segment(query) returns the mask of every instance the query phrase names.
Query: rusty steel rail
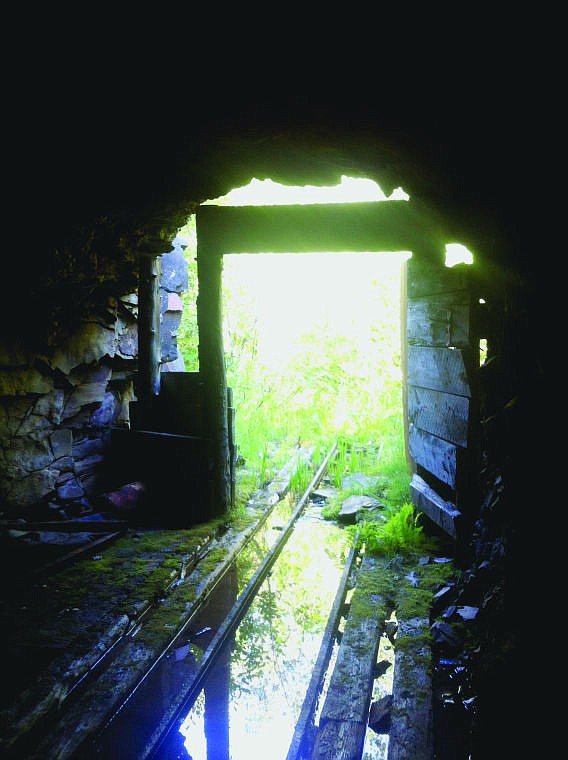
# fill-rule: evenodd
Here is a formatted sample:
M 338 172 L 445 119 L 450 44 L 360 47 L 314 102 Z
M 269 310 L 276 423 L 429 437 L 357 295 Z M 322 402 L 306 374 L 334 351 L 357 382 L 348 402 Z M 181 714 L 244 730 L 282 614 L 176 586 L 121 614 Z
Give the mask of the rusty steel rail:
M 272 547 L 241 594 L 224 622 L 220 627 L 206 650 L 190 687 L 177 697 L 177 704 L 172 706 L 169 719 L 166 726 L 160 726 L 156 733 L 147 745 L 144 753 L 140 755 L 140 760 L 149 760 L 162 748 L 184 712 L 188 711 L 203 687 L 204 682 L 224 644 L 235 630 L 249 608 L 258 590 L 274 564 L 293 531 L 296 522 L 303 512 L 312 491 L 317 487 L 328 467 L 330 459 L 334 456 L 337 450 L 337 443 L 334 443 L 307 487 L 278 540 Z
M 144 744 L 145 748 L 136 748 L 136 760 L 147 758 L 164 742 L 187 704 L 198 695 L 203 683 L 225 642 L 236 628 L 252 602 L 259 588 L 293 531 L 294 525 L 304 510 L 311 492 L 317 487 L 337 450 L 335 442 L 322 462 L 277 540 L 265 557 L 205 651 L 194 677 L 189 685 L 157 720 L 158 727 L 150 727 L 150 740 L 139 735 L 133 738 L 134 744 Z M 117 724 L 125 719 L 125 714 L 140 691 L 150 683 L 149 679 L 173 650 L 213 592 L 218 583 L 228 570 L 228 565 L 216 578 L 213 583 L 193 606 L 182 626 L 178 628 L 166 646 L 154 657 L 152 662 L 130 687 L 113 711 L 106 716 L 95 731 L 78 742 L 70 757 L 83 759 L 101 757 L 101 748 L 108 742 L 107 735 L 112 736 Z M 127 639 L 132 639 L 139 627 L 131 627 L 112 650 L 105 654 L 95 668 L 82 681 L 74 691 L 74 696 L 96 677 L 97 673 L 106 668 L 116 652 Z M 253 538 L 272 510 L 269 509 L 258 522 L 253 532 L 245 541 L 231 560 L 232 565 L 237 555 Z M 281 496 L 288 490 L 287 486 L 280 492 Z

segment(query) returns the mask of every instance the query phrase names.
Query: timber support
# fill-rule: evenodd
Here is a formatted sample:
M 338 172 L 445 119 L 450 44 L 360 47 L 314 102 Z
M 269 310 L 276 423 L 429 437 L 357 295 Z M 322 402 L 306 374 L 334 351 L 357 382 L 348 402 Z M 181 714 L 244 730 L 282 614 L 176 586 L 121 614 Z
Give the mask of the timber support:
M 231 476 L 229 442 L 227 388 L 222 330 L 222 274 L 223 260 L 221 255 L 198 255 L 197 260 L 199 287 L 197 302 L 197 318 L 199 329 L 199 346 L 198 350 L 200 374 L 203 385 L 204 425 L 205 437 L 211 439 L 213 452 L 212 461 L 212 508 L 213 516 L 219 516 L 225 513 L 231 505 Z
M 139 260 L 138 337 L 138 374 L 136 391 L 138 400 L 137 409 L 137 427 L 144 428 L 153 418 L 153 411 L 155 398 L 159 391 L 160 344 L 159 325 L 159 294 L 160 262 L 156 256 L 140 255 Z

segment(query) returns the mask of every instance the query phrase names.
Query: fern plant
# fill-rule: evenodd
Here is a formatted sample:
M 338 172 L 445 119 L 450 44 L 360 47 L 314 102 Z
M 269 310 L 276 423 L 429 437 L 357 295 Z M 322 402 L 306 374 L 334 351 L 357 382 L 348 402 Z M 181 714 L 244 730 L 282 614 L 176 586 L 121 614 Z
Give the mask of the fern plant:
M 421 516 L 420 512 L 415 513 L 414 506 L 406 501 L 399 509 L 390 509 L 390 515 L 386 522 L 382 523 L 371 521 L 364 521 L 356 525 L 347 526 L 346 529 L 357 547 L 365 546 L 365 551 L 371 554 L 385 554 L 389 556 L 396 554 L 408 554 L 420 551 L 426 548 L 428 541 L 423 532 L 422 527 L 418 524 Z

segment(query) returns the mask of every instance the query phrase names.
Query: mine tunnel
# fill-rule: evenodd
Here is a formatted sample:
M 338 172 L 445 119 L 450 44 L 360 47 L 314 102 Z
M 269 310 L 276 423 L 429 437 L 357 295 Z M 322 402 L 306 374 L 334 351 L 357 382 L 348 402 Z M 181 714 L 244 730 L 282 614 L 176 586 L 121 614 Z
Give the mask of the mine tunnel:
M 184 529 L 224 515 L 231 508 L 234 470 L 230 395 L 226 384 L 220 323 L 220 274 L 223 254 L 244 251 L 413 251 L 404 275 L 404 415 L 412 503 L 451 543 L 464 585 L 490 613 L 480 634 L 479 703 L 474 732 L 478 760 L 507 745 L 512 726 L 508 710 L 497 710 L 501 679 L 515 682 L 518 569 L 517 525 L 527 513 L 523 477 L 528 462 L 521 435 L 537 424 L 536 408 L 543 380 L 534 325 L 541 285 L 518 233 L 517 192 L 488 192 L 487 177 L 510 188 L 516 162 L 487 136 L 481 140 L 475 118 L 465 125 L 431 123 L 397 129 L 368 112 L 358 120 L 330 108 L 325 121 L 306 106 L 295 127 L 288 113 L 282 130 L 279 113 L 260 113 L 251 106 L 246 126 L 204 120 L 194 129 L 139 128 L 130 141 L 104 133 L 86 141 L 78 124 L 77 143 L 57 144 L 57 135 L 49 134 L 46 176 L 57 154 L 57 189 L 45 192 L 37 232 L 30 251 L 10 250 L 4 270 L 1 407 L 3 586 L 11 587 L 11 566 L 26 574 L 17 559 L 21 538 L 52 515 L 71 526 L 94 512 L 92 504 L 108 486 L 142 481 L 164 501 L 149 499 L 151 528 Z M 409 190 L 411 201 L 306 206 L 218 207 L 203 203 L 255 178 L 270 178 L 283 184 L 335 184 L 343 174 L 374 178 L 387 193 L 401 186 Z M 164 345 L 160 332 L 177 308 L 175 296 L 184 282 L 162 288 L 163 267 L 176 279 L 176 234 L 191 213 L 197 218 L 198 245 L 200 373 L 160 373 L 161 365 L 176 361 L 175 347 Z M 474 252 L 474 266 L 446 267 L 444 245 L 459 242 Z M 479 341 L 487 342 L 487 360 L 479 366 Z M 178 497 L 191 490 L 191 505 Z M 172 463 L 181 470 L 171 478 Z
M 477 457 L 477 425 L 472 421 L 479 413 L 476 356 L 480 340 L 486 340 L 484 313 L 498 296 L 462 268 L 450 269 L 445 265 L 443 245 L 432 238 L 432 228 L 417 217 L 411 202 L 407 205 L 394 201 L 385 203 L 242 207 L 203 206 L 197 211 L 200 371 L 191 375 L 159 373 L 160 326 L 158 262 L 154 259 L 142 261 L 142 277 L 150 283 L 139 300 L 139 341 L 145 343 L 138 373 L 137 402 L 131 406 L 136 419 L 127 430 L 120 429 L 113 434 L 119 467 L 125 468 L 128 450 L 139 468 L 132 471 L 132 480 L 144 479 L 143 474 L 156 467 L 157 455 L 148 453 L 145 462 L 143 448 L 191 445 L 183 459 L 197 463 L 198 471 L 191 476 L 194 482 L 209 484 L 200 491 L 194 487 L 191 511 L 170 516 L 182 527 L 226 512 L 232 504 L 230 486 L 236 475 L 231 461 L 236 446 L 230 434 L 221 315 L 221 286 L 222 256 L 228 253 L 274 251 L 391 251 L 413 251 L 413 258 L 405 268 L 404 320 L 410 339 L 402 351 L 409 366 L 404 382 L 406 404 L 410 385 L 411 413 L 405 408 L 410 466 L 421 468 L 449 500 L 437 493 L 417 473 L 411 489 L 417 504 L 444 530 L 457 539 L 458 524 L 462 534 L 470 517 L 467 499 L 472 497 L 472 482 L 466 484 Z M 421 409 L 430 408 L 431 419 L 420 422 L 417 418 Z M 423 453 L 437 447 L 436 457 Z M 185 428 L 180 410 L 186 411 Z

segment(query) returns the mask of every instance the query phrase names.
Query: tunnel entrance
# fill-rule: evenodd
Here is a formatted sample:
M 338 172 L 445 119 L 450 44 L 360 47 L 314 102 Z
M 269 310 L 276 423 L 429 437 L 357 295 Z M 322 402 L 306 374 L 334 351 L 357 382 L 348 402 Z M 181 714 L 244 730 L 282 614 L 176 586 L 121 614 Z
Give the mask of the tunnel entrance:
M 224 514 L 234 505 L 236 454 L 234 435 L 235 406 L 227 376 L 223 315 L 223 269 L 225 258 L 232 255 L 257 257 L 264 253 L 303 255 L 325 251 L 332 255 L 346 254 L 354 258 L 364 251 L 374 255 L 411 252 L 404 265 L 401 323 L 402 398 L 407 462 L 412 473 L 411 498 L 416 508 L 459 542 L 471 527 L 470 516 L 475 500 L 474 480 L 478 469 L 479 392 L 477 374 L 481 344 L 484 340 L 482 300 L 475 276 L 468 265 L 449 266 L 447 262 L 448 233 L 417 203 L 396 198 L 347 203 L 320 203 L 228 206 L 204 203 L 195 212 L 196 230 L 198 372 L 182 374 L 184 398 L 177 392 L 174 375 L 165 375 L 156 404 L 163 425 L 163 411 L 170 406 L 170 420 L 163 430 L 195 438 L 205 463 L 205 500 L 196 516 L 199 520 Z M 181 430 L 179 410 L 187 410 L 196 399 L 199 415 L 197 428 L 190 420 Z
M 477 376 L 481 335 L 480 299 L 475 279 L 461 266 L 447 267 L 446 259 L 447 234 L 416 203 L 390 199 L 377 202 L 258 206 L 201 206 L 196 215 L 199 283 L 198 316 L 200 343 L 200 370 L 206 395 L 204 402 L 209 429 L 216 432 L 216 461 L 214 478 L 218 502 L 229 504 L 230 474 L 226 399 L 227 389 L 222 327 L 222 260 L 226 254 L 288 253 L 329 252 L 413 252 L 406 266 L 404 306 L 402 320 L 404 337 L 403 358 L 403 400 L 408 461 L 413 472 L 411 495 L 415 506 L 458 541 L 468 532 L 471 508 L 475 500 L 474 475 L 478 466 L 477 442 L 479 422 Z
M 296 424 L 298 446 L 303 438 L 346 433 L 362 432 L 374 413 L 368 408 L 373 405 L 377 424 L 388 412 L 377 411 L 380 406 L 397 406 L 401 412 L 400 375 L 400 283 L 401 263 L 411 252 L 398 253 L 396 245 L 381 252 L 373 244 L 365 254 L 365 225 L 337 222 L 337 215 L 351 206 L 374 208 L 385 200 L 395 206 L 409 198 L 400 187 L 388 199 L 374 181 L 344 177 L 336 187 L 288 187 L 269 181 L 252 181 L 247 187 L 235 189 L 222 198 L 204 204 L 197 214 L 197 265 L 199 284 L 197 307 L 200 376 L 204 378 L 204 387 L 215 388 L 222 374 L 231 394 L 228 407 L 235 406 L 242 441 L 242 411 L 246 403 L 239 375 L 243 367 L 235 368 L 235 333 L 231 334 L 231 319 L 243 304 L 227 304 L 226 281 L 245 267 L 248 275 L 237 287 L 246 288 L 263 273 L 268 274 L 263 291 L 255 297 L 259 310 L 256 328 L 236 338 L 241 342 L 258 340 L 252 350 L 258 353 L 256 365 L 258 375 L 263 363 L 274 366 L 276 354 L 282 368 L 290 334 L 299 334 L 297 323 L 309 323 L 309 313 L 318 302 L 334 301 L 336 308 L 320 315 L 320 345 L 303 346 L 304 357 L 296 360 L 295 376 L 287 389 L 276 371 L 269 369 L 265 374 L 268 390 L 249 429 L 261 436 L 262 424 L 270 415 L 268 399 L 279 385 L 281 411 L 285 416 L 279 434 L 293 438 L 292 427 Z M 224 240 L 227 244 L 220 254 L 203 253 L 203 237 L 211 231 L 200 226 L 201 210 L 235 212 L 298 211 L 304 218 L 302 234 L 290 236 L 292 227 L 287 221 L 277 230 L 271 224 L 253 240 L 250 231 L 235 242 L 233 226 Z M 360 398 L 346 398 L 349 380 L 353 386 L 357 374 L 366 374 L 366 415 L 362 413 Z M 372 316 L 387 298 L 391 313 L 382 317 L 383 323 L 394 325 L 395 335 L 386 336 Z M 345 324 L 359 322 L 349 339 L 336 327 L 341 314 Z M 315 210 L 331 212 L 324 224 L 308 222 Z M 223 389 L 208 398 L 209 411 L 223 402 Z M 387 278 L 395 293 L 386 293 L 382 267 L 388 270 Z M 347 416 L 359 417 L 357 432 L 350 428 Z M 267 350 L 267 322 L 272 324 L 272 346 Z M 335 332 L 336 342 L 325 342 L 321 336 Z M 318 374 L 316 391 L 310 388 L 309 377 Z M 228 421 L 229 461 L 231 457 L 232 430 Z M 255 214 L 251 221 L 253 237 L 259 221 Z M 338 344 L 348 339 L 352 346 L 343 346 L 341 357 Z M 227 458 L 226 450 L 218 450 L 219 462 Z M 228 491 L 219 477 L 219 494 Z M 208 265 L 218 256 L 213 274 Z M 373 294 L 368 291 L 370 281 L 377 286 Z M 319 415 L 324 425 L 313 424 Z M 369 388 L 369 379 L 375 378 L 374 387 Z M 329 222 L 333 220 L 334 231 L 330 234 Z M 366 346 L 360 346 L 366 332 Z M 367 366 L 360 372 L 363 359 Z M 388 392 L 392 397 L 384 404 Z

